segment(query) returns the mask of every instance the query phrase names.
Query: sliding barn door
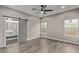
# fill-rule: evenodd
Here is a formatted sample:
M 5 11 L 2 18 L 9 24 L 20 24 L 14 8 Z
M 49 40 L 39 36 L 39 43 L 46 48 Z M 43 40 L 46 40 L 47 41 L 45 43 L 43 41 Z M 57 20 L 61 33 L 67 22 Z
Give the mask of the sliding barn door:
M 5 37 L 4 33 L 5 35 L 5 30 L 4 27 L 5 29 L 4 23 L 5 25 L 4 21 L 5 23 L 4 16 L 3 18 L 0 14 L 0 47 L 4 47 L 6 44 Z
M 23 43 L 26 42 L 27 38 L 27 21 L 25 20 L 21 20 L 20 18 L 19 23 L 19 43 Z

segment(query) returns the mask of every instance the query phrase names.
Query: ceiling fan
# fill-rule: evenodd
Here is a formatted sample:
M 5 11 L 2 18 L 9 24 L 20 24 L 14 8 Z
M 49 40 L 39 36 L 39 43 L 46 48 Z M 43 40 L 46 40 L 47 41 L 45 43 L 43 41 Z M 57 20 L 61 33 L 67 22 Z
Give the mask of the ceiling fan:
M 51 9 L 46 9 L 47 5 L 41 5 L 41 9 L 40 10 L 35 8 L 32 8 L 32 10 L 36 10 L 41 11 L 38 13 L 46 15 L 46 12 L 50 11 L 54 11 Z

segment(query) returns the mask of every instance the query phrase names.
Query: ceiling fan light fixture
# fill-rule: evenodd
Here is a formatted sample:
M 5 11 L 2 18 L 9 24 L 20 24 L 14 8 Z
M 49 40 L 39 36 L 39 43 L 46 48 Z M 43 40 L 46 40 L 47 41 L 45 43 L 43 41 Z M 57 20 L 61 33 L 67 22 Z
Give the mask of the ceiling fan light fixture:
M 62 9 L 66 8 L 64 7 L 66 6 L 61 6 Z
M 41 11 L 41 15 L 45 14 L 43 13 L 45 12 Z
M 45 13 L 43 12 L 45 11 L 41 11 L 41 14 Z
M 41 9 L 32 8 L 32 10 L 40 11 L 36 13 L 39 13 L 41 15 L 46 15 L 46 12 L 53 11 L 52 9 L 46 9 L 47 5 L 41 5 Z

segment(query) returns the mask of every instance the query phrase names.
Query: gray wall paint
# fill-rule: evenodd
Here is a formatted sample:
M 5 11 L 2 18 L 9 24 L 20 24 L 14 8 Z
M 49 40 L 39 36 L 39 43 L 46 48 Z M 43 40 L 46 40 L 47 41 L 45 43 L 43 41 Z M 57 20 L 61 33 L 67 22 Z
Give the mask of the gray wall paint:
M 75 10 L 70 11 L 59 14 L 50 16 L 48 17 L 42 18 L 43 21 L 47 21 L 48 25 L 47 26 L 47 34 L 43 34 L 43 32 L 41 32 L 41 36 L 44 37 L 51 38 L 55 38 L 61 40 L 73 42 L 79 42 L 79 38 L 65 37 L 64 34 L 64 20 L 68 18 L 72 18 L 71 19 L 75 18 L 79 18 L 79 9 L 75 9 Z M 41 28 L 41 30 L 42 30 L 42 29 Z
M 0 6 L 0 13 L 1 15 L 5 15 L 15 17 L 19 17 L 25 19 L 27 18 L 29 21 L 27 23 L 25 20 L 21 20 L 20 23 L 20 39 L 24 41 L 25 40 L 26 42 L 26 37 L 29 41 L 29 39 L 39 37 L 40 35 L 40 19 L 34 16 L 20 12 L 9 8 L 7 8 Z M 0 31 L 0 35 L 3 35 L 1 31 L 3 30 L 3 26 L 2 28 L 3 25 L 3 22 L 2 20 L 4 20 L 4 19 L 0 19 L 0 21 L 1 23 L 0 23 L 1 24 L 2 24 L 2 25 L 1 25 L 0 26 L 1 27 Z M 3 40 L 3 38 L 0 38 L 0 40 Z M 4 37 L 2 36 L 0 36 L 0 37 Z M 26 31 L 26 29 L 27 29 L 27 30 Z M 0 41 L 0 43 L 1 43 L 1 42 Z

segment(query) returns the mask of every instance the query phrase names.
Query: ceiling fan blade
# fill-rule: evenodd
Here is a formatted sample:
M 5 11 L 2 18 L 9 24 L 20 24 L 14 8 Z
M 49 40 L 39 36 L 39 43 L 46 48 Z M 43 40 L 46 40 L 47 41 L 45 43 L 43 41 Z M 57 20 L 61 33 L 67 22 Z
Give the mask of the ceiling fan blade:
M 44 7 L 44 5 L 41 5 L 41 11 L 43 11 Z
M 40 9 L 32 8 L 33 11 L 40 11 Z
M 41 5 L 41 11 L 42 11 L 48 6 L 45 5 Z
M 46 14 L 45 10 L 44 13 L 45 14 Z
M 46 11 L 54 11 L 52 10 L 43 10 Z
M 48 5 L 44 5 L 44 10 L 47 6 Z
M 41 7 L 44 7 L 44 5 L 41 5 Z

